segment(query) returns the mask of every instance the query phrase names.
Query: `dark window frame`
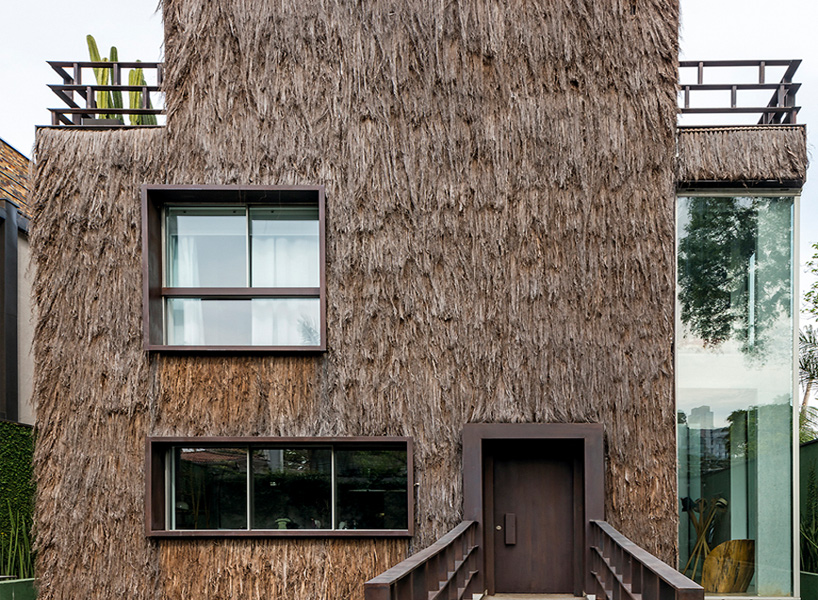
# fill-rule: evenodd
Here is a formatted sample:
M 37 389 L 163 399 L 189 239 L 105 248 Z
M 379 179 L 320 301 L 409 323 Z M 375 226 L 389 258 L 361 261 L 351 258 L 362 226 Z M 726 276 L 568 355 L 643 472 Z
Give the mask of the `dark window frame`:
M 152 437 L 146 438 L 145 487 L 145 499 L 146 515 L 145 522 L 146 536 L 150 538 L 368 538 L 404 538 L 414 536 L 414 497 L 413 438 L 396 436 L 354 437 Z M 383 444 L 405 444 L 407 460 L 407 529 L 305 530 L 294 529 L 288 530 L 243 529 L 237 530 L 166 530 L 167 483 L 166 479 L 165 458 L 167 451 L 176 446 L 215 447 L 236 446 L 291 445 L 301 447 L 330 445 L 334 447 L 353 446 L 358 447 L 372 444 L 373 448 Z
M 142 213 L 143 323 L 144 350 L 152 351 L 195 353 L 206 352 L 314 353 L 327 351 L 326 303 L 326 230 L 325 187 L 318 185 L 290 186 L 194 185 L 146 185 L 141 186 Z M 297 204 L 318 205 L 320 282 L 318 288 L 173 288 L 163 286 L 164 273 L 163 248 L 163 209 L 164 205 L 217 206 L 268 206 Z M 270 298 L 318 298 L 320 306 L 320 343 L 316 346 L 205 345 L 170 345 L 165 342 L 165 325 L 164 302 L 170 297 L 191 298 L 233 299 L 243 297 Z

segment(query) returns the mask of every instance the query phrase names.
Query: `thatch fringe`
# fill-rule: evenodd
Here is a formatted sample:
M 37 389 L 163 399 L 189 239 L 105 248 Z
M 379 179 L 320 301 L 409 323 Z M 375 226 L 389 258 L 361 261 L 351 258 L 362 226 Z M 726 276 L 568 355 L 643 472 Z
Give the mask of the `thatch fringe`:
M 677 181 L 682 185 L 694 185 L 698 182 L 733 182 L 743 184 L 754 182 L 792 182 L 799 187 L 805 181 L 808 162 L 806 143 L 806 130 L 804 126 L 779 126 L 719 128 L 680 128 L 677 138 Z
M 194 543 L 184 540 L 170 540 L 162 543 L 160 553 L 160 583 L 165 600 L 188 600 L 192 598 L 244 598 L 250 600 L 265 600 L 269 598 L 324 598 L 328 599 L 363 598 L 363 583 L 375 573 L 381 573 L 404 558 L 406 553 L 406 543 L 399 540 L 303 540 L 297 542 L 282 540 L 226 540 Z
M 38 450 L 41 598 L 110 598 L 123 588 L 134 598 L 243 596 L 273 588 L 273 597 L 317 598 L 330 589 L 360 598 L 360 581 L 405 556 L 407 542 L 196 540 L 150 543 L 143 538 L 143 447 L 145 435 L 413 435 L 417 487 L 415 548 L 426 546 L 462 518 L 460 435 L 464 422 L 604 422 L 608 450 L 607 517 L 628 536 L 669 561 L 675 557 L 677 523 L 672 362 L 674 210 L 673 151 L 674 147 L 677 7 L 673 1 L 519 3 L 405 1 L 388 3 L 165 1 L 168 127 L 162 131 L 114 132 L 39 131 L 33 241 L 39 312 L 36 385 L 43 442 Z M 327 188 L 328 352 L 318 357 L 145 355 L 141 348 L 141 287 L 138 192 L 138 183 L 324 184 Z M 217 564 L 223 575 L 205 575 Z
M 163 160 L 160 131 L 84 132 L 40 130 L 37 136 L 31 235 L 32 261 L 36 271 L 34 293 L 38 316 L 35 337 L 35 393 L 38 431 L 35 461 L 37 488 L 36 521 L 40 598 L 154 598 L 157 588 L 156 551 L 144 536 L 144 440 L 148 425 L 148 360 L 139 349 L 141 326 L 140 216 L 137 185 L 157 172 Z

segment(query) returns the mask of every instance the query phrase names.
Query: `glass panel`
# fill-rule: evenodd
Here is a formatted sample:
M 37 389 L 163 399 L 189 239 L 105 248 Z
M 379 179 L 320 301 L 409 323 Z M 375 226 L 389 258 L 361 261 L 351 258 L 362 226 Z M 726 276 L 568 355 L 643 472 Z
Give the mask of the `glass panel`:
M 320 287 L 319 237 L 318 207 L 290 207 L 250 208 L 252 248 L 252 287 Z
M 341 529 L 408 529 L 407 481 L 407 461 L 406 450 L 386 449 L 345 449 L 336 449 L 336 528 Z
M 678 203 L 678 266 L 676 342 L 680 517 L 680 568 L 701 583 L 705 559 L 711 550 L 719 547 L 737 562 L 734 578 L 745 582 L 732 588 L 706 591 L 776 596 L 792 594 L 792 503 L 793 285 L 793 199 L 786 197 L 682 197 Z
M 247 287 L 247 225 L 245 208 L 210 208 L 206 207 L 186 208 L 167 207 L 167 236 L 166 250 L 167 260 L 167 287 Z
M 173 505 L 175 516 L 175 529 L 247 529 L 247 453 L 245 448 L 174 448 L 175 471 Z
M 248 346 L 252 337 L 252 299 L 227 300 L 188 298 L 167 298 L 167 337 L 170 345 Z
M 289 298 L 238 299 L 167 298 L 167 344 L 173 345 L 250 346 L 316 346 L 320 344 L 320 302 L 318 298 L 295 299 Z
M 253 512 L 252 521 L 254 529 L 331 529 L 331 450 L 327 448 L 272 448 L 252 450 L 253 478 Z
M 281 346 L 318 346 L 320 342 L 320 302 L 318 298 L 270 298 L 253 300 L 252 317 L 252 345 Z

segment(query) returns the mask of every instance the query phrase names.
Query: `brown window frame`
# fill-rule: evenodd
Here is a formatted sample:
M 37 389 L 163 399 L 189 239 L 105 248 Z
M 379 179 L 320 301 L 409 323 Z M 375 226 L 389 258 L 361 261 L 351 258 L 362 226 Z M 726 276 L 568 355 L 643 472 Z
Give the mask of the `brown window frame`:
M 141 185 L 143 258 L 143 329 L 144 349 L 148 351 L 179 352 L 277 352 L 296 353 L 325 352 L 327 347 L 326 308 L 326 246 L 325 187 L 320 185 L 289 186 L 193 185 L 151 185 Z M 194 206 L 219 205 L 268 206 L 302 204 L 317 205 L 319 216 L 319 242 L 320 286 L 316 288 L 177 288 L 163 287 L 163 206 L 182 204 Z M 171 297 L 226 299 L 242 297 L 269 298 L 318 298 L 320 305 L 320 343 L 316 346 L 278 346 L 170 345 L 165 343 L 165 323 L 164 308 L 165 300 Z
M 147 437 L 146 442 L 145 482 L 146 536 L 150 538 L 353 538 L 405 538 L 414 536 L 414 513 L 413 438 L 398 436 L 370 436 L 364 437 Z M 168 451 L 175 446 L 189 445 L 199 447 L 223 447 L 232 445 L 255 446 L 291 444 L 300 447 L 330 445 L 334 447 L 392 444 L 405 444 L 407 460 L 407 529 L 307 530 L 278 530 L 256 529 L 222 530 L 176 530 L 166 529 L 167 486 L 165 460 Z

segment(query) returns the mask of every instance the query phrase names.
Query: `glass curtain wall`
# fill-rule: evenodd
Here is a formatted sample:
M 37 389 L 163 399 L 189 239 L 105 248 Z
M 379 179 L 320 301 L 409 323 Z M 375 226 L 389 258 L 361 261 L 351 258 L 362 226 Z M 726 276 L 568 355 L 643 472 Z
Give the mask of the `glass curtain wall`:
M 707 593 L 784 596 L 793 594 L 793 529 L 792 502 L 794 313 L 793 256 L 794 197 L 781 197 L 690 195 L 678 198 L 677 245 L 676 373 L 680 534 L 680 570 L 704 586 Z

